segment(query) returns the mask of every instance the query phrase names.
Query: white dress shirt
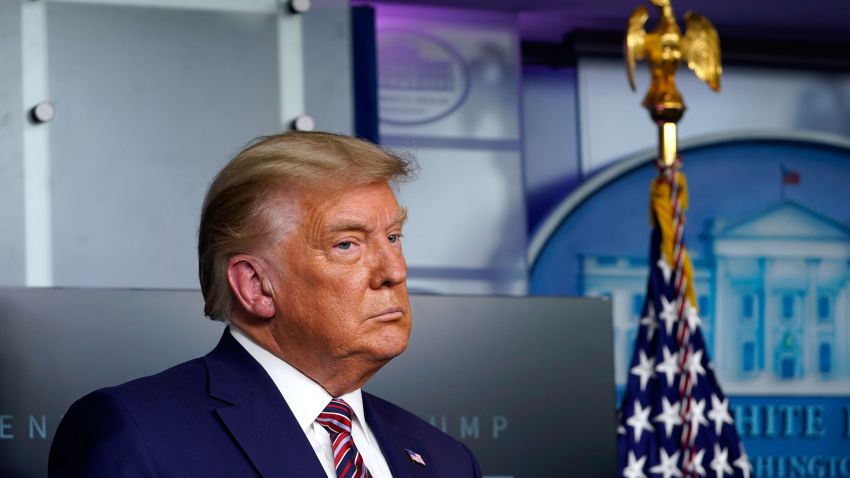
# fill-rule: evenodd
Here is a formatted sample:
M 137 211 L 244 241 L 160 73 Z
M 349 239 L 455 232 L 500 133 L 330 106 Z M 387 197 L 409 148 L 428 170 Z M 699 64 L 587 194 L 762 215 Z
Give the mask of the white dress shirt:
M 260 346 L 234 325 L 230 323 L 229 328 L 232 335 L 265 370 L 276 385 L 301 427 L 329 478 L 337 478 L 329 432 L 315 421 L 332 398 L 342 398 L 353 410 L 352 425 L 352 438 L 370 474 L 375 478 L 393 478 L 376 439 L 365 421 L 361 391 L 360 389 L 345 394 L 340 397 L 333 397 L 320 385 L 286 362 L 277 357 Z

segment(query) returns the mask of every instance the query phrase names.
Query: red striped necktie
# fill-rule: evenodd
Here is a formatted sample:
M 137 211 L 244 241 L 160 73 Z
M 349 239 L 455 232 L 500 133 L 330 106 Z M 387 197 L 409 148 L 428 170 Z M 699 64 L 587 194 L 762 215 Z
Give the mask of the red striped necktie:
M 352 411 L 349 405 L 342 399 L 334 398 L 325 408 L 316 420 L 321 425 L 328 431 L 331 441 L 335 467 L 338 478 L 372 478 L 364 464 L 363 460 L 355 445 L 351 434 L 352 426 Z

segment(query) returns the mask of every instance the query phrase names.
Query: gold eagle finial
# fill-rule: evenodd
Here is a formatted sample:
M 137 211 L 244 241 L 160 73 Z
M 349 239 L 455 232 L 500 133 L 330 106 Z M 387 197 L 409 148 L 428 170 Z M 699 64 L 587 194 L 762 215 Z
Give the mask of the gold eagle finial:
M 658 25 L 653 32 L 647 32 L 644 27 L 649 17 L 648 8 L 639 5 L 630 16 L 624 49 L 630 86 L 635 91 L 634 71 L 636 63 L 641 60 L 648 60 L 651 76 L 651 83 L 643 104 L 647 108 L 655 121 L 669 121 L 676 122 L 683 114 L 685 106 L 675 83 L 675 75 L 680 62 L 684 60 L 700 80 L 704 81 L 715 91 L 719 91 L 722 71 L 720 60 L 720 46 L 717 32 L 712 23 L 700 14 L 689 12 L 685 13 L 686 33 L 682 35 L 672 10 L 670 0 L 650 0 L 659 9 L 661 16 Z

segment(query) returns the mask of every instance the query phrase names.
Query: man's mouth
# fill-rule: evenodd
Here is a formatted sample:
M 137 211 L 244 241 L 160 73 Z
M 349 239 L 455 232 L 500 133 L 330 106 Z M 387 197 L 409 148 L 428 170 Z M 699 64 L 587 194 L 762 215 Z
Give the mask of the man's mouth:
M 372 319 L 383 321 L 391 321 L 400 320 L 404 315 L 404 309 L 397 306 L 393 306 L 385 309 L 370 317 Z

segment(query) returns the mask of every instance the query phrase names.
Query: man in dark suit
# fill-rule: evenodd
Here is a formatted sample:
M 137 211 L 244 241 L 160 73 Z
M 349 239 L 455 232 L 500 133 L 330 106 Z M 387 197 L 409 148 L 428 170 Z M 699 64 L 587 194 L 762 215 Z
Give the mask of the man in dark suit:
M 370 377 L 406 348 L 412 322 L 400 236 L 407 212 L 398 205 L 392 187 L 411 176 L 410 163 L 361 140 L 325 133 L 288 133 L 259 139 L 236 156 L 213 181 L 203 205 L 198 242 L 200 280 L 207 316 L 228 323 L 220 343 L 208 355 L 149 377 L 94 392 L 76 402 L 64 416 L 50 450 L 49 476 L 276 477 L 480 477 L 479 465 L 465 446 L 399 407 L 360 390 Z

